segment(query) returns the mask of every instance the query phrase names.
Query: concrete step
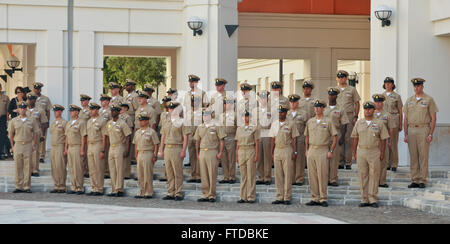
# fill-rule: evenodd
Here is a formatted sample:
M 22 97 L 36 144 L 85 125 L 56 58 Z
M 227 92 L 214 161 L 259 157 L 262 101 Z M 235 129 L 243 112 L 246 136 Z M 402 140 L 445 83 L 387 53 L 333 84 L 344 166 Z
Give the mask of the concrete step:
M 406 207 L 419 210 L 425 212 L 435 214 L 437 215 L 450 216 L 450 202 L 447 200 L 433 200 L 422 197 L 405 197 L 403 200 L 403 206 Z

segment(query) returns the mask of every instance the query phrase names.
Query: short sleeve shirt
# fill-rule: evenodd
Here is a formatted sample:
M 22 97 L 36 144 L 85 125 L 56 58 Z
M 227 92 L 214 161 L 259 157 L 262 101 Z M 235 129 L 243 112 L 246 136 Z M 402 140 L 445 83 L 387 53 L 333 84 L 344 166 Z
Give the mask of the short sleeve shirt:
M 157 115 L 155 110 L 154 109 L 150 104 L 146 104 L 145 106 L 139 106 L 135 114 L 135 128 L 140 128 L 140 124 L 138 118 L 139 114 L 144 113 L 145 113 L 150 116 L 150 125 L 155 124 L 156 124 L 156 119 Z
M 158 136 L 156 132 L 156 131 L 149 127 L 146 128 L 137 130 L 134 136 L 133 140 L 133 144 L 135 144 L 138 151 L 149 151 L 154 150 L 154 146 L 160 143 Z
M 351 123 L 346 113 L 342 112 L 339 106 L 337 105 L 332 108 L 329 106 L 327 106 L 324 110 L 324 116 L 330 120 L 333 124 L 335 127 L 338 132 L 343 124 L 344 125 Z
M 348 114 L 351 113 L 353 114 L 355 111 L 355 103 L 361 100 L 361 99 L 355 87 L 348 85 L 342 90 L 339 86 L 336 87 L 340 92 L 337 97 L 337 102 L 338 104 L 341 108 L 343 112 Z
M 76 119 L 78 120 L 73 120 L 69 121 L 66 125 L 66 129 L 65 131 L 69 146 L 70 145 L 81 145 L 82 136 L 83 137 L 87 135 L 86 122 L 80 119 Z
M 23 120 L 22 120 L 20 116 L 16 117 L 12 120 L 11 121 L 9 125 L 9 131 L 14 134 L 14 140 L 16 143 L 21 142 L 31 142 L 33 139 L 33 133 L 38 133 L 39 129 L 38 122 L 32 118 L 27 117 Z
M 300 109 L 305 111 L 306 113 L 307 118 L 306 121 L 315 116 L 314 105 L 314 103 L 315 99 L 310 97 L 311 98 L 306 98 L 304 97 L 299 100 L 299 107 Z
M 79 118 L 85 121 L 86 123 L 89 120 L 90 116 L 90 112 L 89 108 L 84 108 L 80 111 L 79 116 Z
M 130 105 L 129 106 L 128 114 L 133 117 L 135 114 L 135 112 L 139 106 L 138 101 L 138 94 L 134 91 L 130 93 L 125 97 L 126 102 Z
M 296 126 L 299 133 L 299 136 L 303 136 L 304 134 L 305 127 L 308 120 L 308 115 L 306 111 L 301 109 L 297 109 L 295 112 L 289 111 L 287 113 L 287 119 L 293 121 Z
M 402 100 L 400 95 L 395 92 L 392 92 L 388 95 L 387 91 L 382 94 L 385 95 L 386 99 L 384 102 L 384 110 L 389 113 L 392 114 L 398 114 L 400 109 L 402 109 L 403 105 Z
M 52 146 L 55 145 L 55 146 L 58 145 L 65 144 L 66 135 L 65 134 L 65 130 L 67 123 L 67 121 L 66 120 L 61 118 L 53 121 L 50 127 L 51 140 Z
M 167 119 L 165 125 L 162 130 L 161 133 L 165 138 L 165 139 L 164 143 L 170 145 L 182 145 L 184 140 L 184 135 L 188 135 L 189 134 L 189 130 L 183 124 L 183 119 L 179 118 L 173 120 L 173 122 L 171 118 Z
M 52 109 L 52 105 L 50 99 L 46 96 L 42 95 L 38 97 L 36 101 L 36 106 L 40 107 L 40 108 L 46 112 L 50 111 Z
M 255 145 L 255 141 L 260 139 L 260 134 L 259 129 L 255 126 L 239 126 L 237 129 L 235 140 L 237 141 L 237 145 L 242 146 L 251 146 Z
M 32 109 L 29 108 L 27 111 L 27 117 L 31 117 L 37 121 L 38 123 L 39 128 L 41 128 L 41 125 L 48 122 L 48 120 L 46 116 L 45 111 L 40 108 L 36 107 Z
M 212 123 L 207 125 L 204 122 L 202 125 L 198 126 L 196 131 L 194 137 L 195 140 L 200 142 L 200 148 L 203 149 L 216 149 L 220 146 L 220 141 L 226 137 L 226 134 L 222 126 L 218 126 Z
M 112 120 L 108 121 L 106 125 L 105 136 L 106 134 L 109 138 L 111 146 L 112 145 L 120 144 L 124 144 L 126 141 L 126 137 L 131 135 L 132 133 L 130 127 L 123 121 L 119 119 L 116 122 Z
M 105 109 L 103 108 L 102 107 L 99 111 L 99 115 L 98 117 L 103 119 L 106 123 L 107 122 L 111 119 L 111 111 L 109 107 Z
M 330 120 L 324 117 L 321 120 L 317 121 L 316 117 L 314 117 L 309 120 L 308 120 L 305 131 L 305 136 L 309 136 L 309 144 L 313 146 L 327 146 L 332 138 L 332 137 L 338 135 L 337 131 L 335 127 Z
M 123 120 L 128 126 L 128 127 L 132 128 L 133 127 L 133 123 L 130 116 L 129 117 L 128 113 L 123 113 L 125 114 L 121 114 L 119 115 L 119 119 Z
M 351 138 L 358 138 L 358 146 L 371 147 L 379 147 L 381 140 L 389 139 L 389 134 L 387 129 L 383 122 L 375 119 L 368 125 L 365 119 L 358 120 L 353 129 L 351 136 Z
M 297 129 L 297 127 L 293 121 L 286 119 L 283 123 L 278 120 L 274 121 L 271 126 L 270 135 L 275 138 L 275 143 L 276 147 L 284 147 L 291 146 L 293 142 L 293 139 L 299 136 L 300 135 Z
M 433 98 L 424 93 L 422 99 L 421 97 L 418 101 L 415 96 L 408 98 L 405 104 L 404 112 L 407 117 L 408 115 L 408 124 L 427 124 L 431 122 L 431 116 L 439 111 L 435 103 Z
M 392 128 L 395 128 L 394 125 L 392 117 L 392 115 L 384 111 L 382 111 L 379 113 L 378 114 L 375 110 L 374 114 L 374 118 L 378 120 L 382 121 L 388 130 Z
M 88 142 L 92 143 L 97 142 L 101 142 L 103 138 L 103 136 L 106 132 L 106 128 L 105 126 L 107 122 L 105 121 L 100 117 L 95 117 L 97 118 L 90 118 L 87 123 L 87 128 Z
M 111 98 L 110 103 L 110 105 L 119 105 L 125 101 L 125 100 L 122 96 L 118 95 L 116 96 Z

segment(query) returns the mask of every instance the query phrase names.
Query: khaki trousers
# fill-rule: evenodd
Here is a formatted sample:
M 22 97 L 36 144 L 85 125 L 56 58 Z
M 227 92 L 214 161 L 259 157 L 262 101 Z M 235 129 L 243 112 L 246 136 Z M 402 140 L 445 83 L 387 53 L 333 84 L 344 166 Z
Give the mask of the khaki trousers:
M 100 140 L 99 142 L 89 143 L 87 154 L 87 156 L 89 167 L 90 180 L 92 188 L 92 191 L 97 192 L 103 193 L 104 191 L 104 181 L 105 169 L 104 170 L 106 158 L 100 160 L 100 154 L 102 146 L 102 142 Z
M 312 200 L 316 202 L 323 202 L 328 201 L 327 192 L 328 183 L 329 175 L 328 177 L 329 169 L 329 162 L 327 158 L 328 146 L 324 146 L 316 148 L 314 146 L 310 146 L 307 157 L 308 171 L 309 181 Z
M 389 149 L 389 154 L 386 154 L 388 158 L 389 165 L 387 166 L 398 168 L 398 152 L 399 134 L 399 128 L 394 128 L 394 134 L 392 140 L 392 148 Z
M 87 156 L 88 146 L 90 145 L 86 145 L 85 150 L 85 152 L 84 156 L 81 157 L 81 161 L 83 169 L 83 174 L 86 175 L 84 174 L 89 174 L 88 160 Z
M 341 155 L 340 160 L 341 162 L 345 162 L 345 165 L 352 165 L 352 147 L 353 141 L 351 137 L 351 134 L 353 130 L 354 126 L 352 122 L 353 120 L 354 114 L 352 113 L 347 113 L 347 115 L 350 121 L 347 125 L 345 137 L 345 141 L 343 145 L 341 145 Z M 341 136 L 337 137 L 340 138 L 340 137 Z
M 408 145 L 410 156 L 410 165 L 412 182 L 419 184 L 422 183 L 427 184 L 428 168 L 429 148 L 430 144 L 426 140 L 426 139 L 430 132 L 430 127 L 408 127 Z
M 32 153 L 32 173 L 39 173 L 39 165 L 40 149 L 38 145 L 35 150 Z M 39 132 L 37 136 L 38 140 L 40 139 L 41 133 Z
M 305 144 L 305 136 L 300 136 L 296 138 L 297 144 L 297 156 L 295 161 L 293 165 L 293 171 L 292 169 L 293 176 L 292 178 L 293 182 L 291 183 L 304 183 L 305 173 L 305 166 L 306 162 L 305 149 L 306 151 Z
M 361 200 L 362 203 L 378 203 L 378 193 L 380 166 L 380 152 L 379 148 L 368 149 L 364 149 L 358 148 L 357 153 L 357 157 L 358 173 L 360 182 Z
M 37 147 L 37 151 L 40 153 L 38 155 L 39 157 L 44 159 L 46 154 L 46 142 L 48 130 L 48 128 L 45 132 L 44 136 L 43 134 L 44 140 L 42 141 L 40 141 L 41 134 L 38 135 L 39 147 Z M 49 119 L 50 121 L 50 118 Z
M 152 161 L 153 155 L 153 151 L 138 151 L 137 164 L 137 170 L 138 178 L 140 189 L 140 196 L 153 196 L 154 192 L 153 187 L 153 173 L 154 165 Z
M 103 161 L 104 165 L 105 174 L 106 176 L 110 176 L 109 164 L 108 160 L 109 162 L 109 156 L 110 146 L 108 146 L 110 145 L 106 146 L 105 151 L 105 157 Z
M 191 178 L 197 180 L 201 178 L 200 171 L 201 171 L 200 168 L 197 158 L 196 153 L 196 142 L 193 138 L 193 136 L 189 136 L 188 145 L 189 160 L 191 167 Z
M 282 201 L 290 201 L 292 194 L 292 177 L 293 165 L 292 156 L 293 152 L 291 146 L 284 148 L 275 148 L 274 153 L 274 160 L 275 178 L 275 182 L 277 194 L 277 200 Z
M 84 192 L 84 179 L 83 170 L 81 162 L 81 154 L 80 156 L 81 145 L 69 145 L 68 150 L 68 162 L 69 170 L 71 185 L 71 189 L 74 191 L 80 191 Z
M 217 155 L 218 153 L 217 149 L 210 149 L 206 150 L 200 149 L 199 158 L 200 169 L 201 175 L 201 184 L 202 194 L 203 198 L 214 199 L 216 198 L 216 187 L 218 171 L 218 162 Z
M 125 150 L 123 144 L 116 144 L 115 146 L 111 145 L 109 152 L 108 158 L 109 164 L 109 168 L 111 180 L 112 188 L 112 193 L 124 192 L 124 159 L 123 154 Z
M 259 141 L 259 153 L 257 166 L 258 180 L 261 181 L 271 182 L 272 180 L 272 167 L 273 163 L 271 155 L 271 138 L 269 137 L 261 137 Z
M 241 175 L 240 190 L 240 199 L 247 201 L 256 201 L 256 164 L 254 161 L 255 154 L 255 150 L 254 146 L 251 146 L 247 148 L 240 148 L 238 152 L 238 156 Z
M 341 151 L 341 147 L 338 142 L 333 153 L 333 157 L 329 160 L 329 182 L 332 183 L 337 183 L 338 181 L 338 170 L 340 155 Z
M 58 145 L 52 145 L 50 153 L 51 153 L 51 165 L 52 175 L 54 183 L 54 189 L 57 190 L 66 190 L 67 167 L 66 155 L 65 157 L 64 155 L 65 146 L 64 144 L 60 144 Z
M 224 140 L 224 150 L 223 157 L 221 160 L 222 167 L 223 173 L 223 179 L 226 180 L 235 180 L 236 176 L 236 148 L 235 135 L 231 135 L 233 136 L 227 136 Z
M 15 188 L 21 190 L 27 190 L 31 189 L 31 179 L 32 157 L 32 142 L 27 142 L 23 144 L 21 142 L 17 142 L 14 146 L 14 151 L 15 173 Z
M 380 161 L 380 174 L 379 184 L 382 185 L 386 184 L 387 176 L 387 170 L 389 158 L 389 150 L 388 143 L 386 143 L 385 150 L 385 156 L 383 161 Z M 390 139 L 386 140 L 387 141 Z
M 180 153 L 182 152 L 182 145 L 166 145 L 164 150 L 165 168 L 167 173 L 168 189 L 168 195 L 174 197 L 178 196 L 182 197 L 183 195 L 182 191 L 183 181 L 183 163 L 180 157 Z
M 134 151 L 131 151 L 131 148 L 130 148 L 128 156 L 125 158 L 124 159 L 124 173 L 123 173 L 125 178 L 131 178 L 131 155 L 132 155 Z M 129 144 L 132 145 L 132 143 Z

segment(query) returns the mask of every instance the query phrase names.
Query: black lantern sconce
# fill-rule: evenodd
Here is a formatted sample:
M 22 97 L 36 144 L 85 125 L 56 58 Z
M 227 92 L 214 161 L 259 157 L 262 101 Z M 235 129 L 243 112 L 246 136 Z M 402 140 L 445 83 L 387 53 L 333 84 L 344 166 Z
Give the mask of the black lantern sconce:
M 390 8 L 384 5 L 380 5 L 375 12 L 375 14 L 376 18 L 382 21 L 382 27 L 389 26 L 391 25 L 391 21 L 389 20 L 392 15 L 392 10 L 388 9 Z
M 203 25 L 203 20 L 202 20 L 197 17 L 193 17 L 191 18 L 190 18 L 188 22 L 187 21 L 188 26 L 192 31 L 193 29 L 193 36 L 197 36 L 197 35 L 201 36 L 203 33 L 202 29 Z
M 357 85 L 359 81 L 358 80 L 358 74 L 355 72 L 350 72 L 349 76 L 348 77 L 348 81 L 350 86 L 356 87 L 356 83 Z
M 14 56 L 9 57 L 6 62 L 9 68 L 11 69 L 4 69 L 5 73 L 8 74 L 6 75 L 0 75 L 0 78 L 7 82 L 7 76 L 8 75 L 8 76 L 12 78 L 12 76 L 16 71 L 20 71 L 23 72 L 23 68 L 18 68 L 21 62 L 20 61 L 17 57 L 13 55 Z

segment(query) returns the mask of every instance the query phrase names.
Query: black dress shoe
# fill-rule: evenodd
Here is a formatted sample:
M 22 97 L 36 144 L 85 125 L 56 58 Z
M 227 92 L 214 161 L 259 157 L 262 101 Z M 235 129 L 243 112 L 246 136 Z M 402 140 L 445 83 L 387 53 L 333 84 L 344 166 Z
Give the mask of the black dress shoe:
M 102 192 L 95 192 L 95 195 L 93 196 L 102 196 L 105 194 Z
M 161 199 L 166 200 L 174 200 L 175 198 L 175 197 L 167 195 L 168 196 L 166 196 Z
M 89 178 L 90 177 L 89 174 L 84 174 L 84 178 Z
M 142 199 L 145 197 L 143 196 L 137 195 L 135 196 L 134 197 L 134 198 L 138 199 Z
M 313 201 L 311 201 L 305 204 L 308 206 L 317 206 L 321 205 L 321 203 Z
M 242 199 L 241 199 L 236 202 L 238 203 L 246 203 L 246 201 Z
M 130 180 L 132 178 L 128 177 L 124 177 L 124 180 Z
M 61 193 L 66 193 L 66 190 L 58 190 L 58 192 L 56 193 L 63 194 Z
M 2 155 L 0 155 L 0 160 L 5 160 L 6 158 Z
M 197 183 L 201 183 L 201 179 L 197 179 L 196 182 Z
M 137 162 L 133 160 L 133 161 L 130 162 L 132 166 L 133 165 L 137 165 Z
M 391 167 L 387 167 L 387 170 L 391 170 Z
M 253 204 L 257 201 L 253 200 L 249 200 L 249 201 L 246 202 L 252 204 Z
M 344 169 L 344 166 L 340 165 L 339 164 L 338 169 Z
M 44 163 L 45 162 L 43 158 L 40 158 L 40 161 L 39 159 L 40 163 Z
M 197 183 L 197 180 L 195 179 L 191 179 L 187 180 L 187 183 Z
M 25 190 L 23 190 L 23 193 L 31 193 L 33 192 L 29 189 Z
M 392 167 L 391 169 L 394 173 L 395 171 L 396 173 L 397 169 L 396 167 Z
M 115 193 L 110 193 L 106 195 L 109 197 L 117 197 L 117 194 Z
M 424 183 L 420 183 L 419 186 L 419 188 L 426 188 L 426 185 Z
M 82 195 L 86 193 L 83 191 L 77 191 L 76 194 L 78 195 Z
M 227 183 L 231 184 L 235 184 L 236 182 L 236 180 L 229 180 L 229 182 Z
M 267 181 L 266 180 L 265 185 L 271 185 L 271 181 Z
M 92 191 L 86 194 L 88 196 L 95 196 L 95 192 Z
M 284 201 L 276 200 L 271 203 L 276 205 L 279 204 L 284 204 Z
M 374 208 L 378 208 L 379 207 L 378 203 L 371 203 L 370 206 Z
M 23 191 L 19 189 L 15 189 L 12 193 L 22 193 Z
M 184 197 L 182 196 L 176 196 L 174 200 L 176 201 L 180 201 L 184 200 Z
M 162 178 L 158 180 L 161 182 L 166 182 L 167 180 L 168 179 Z
M 303 186 L 304 184 L 304 182 L 297 182 L 296 185 L 299 186 Z
M 327 202 L 328 201 L 323 201 L 325 202 L 321 202 L 320 205 L 323 207 L 328 207 L 329 206 Z
M 412 182 L 414 183 L 411 183 L 409 186 L 408 184 L 408 188 L 419 188 L 419 184 Z
M 291 201 L 284 201 L 283 204 L 286 205 L 291 205 Z
M 124 192 L 120 192 L 120 190 L 117 194 L 117 197 L 124 197 L 125 195 L 125 193 Z
M 146 195 L 148 196 L 144 196 L 144 199 L 152 199 L 154 197 L 152 196 Z
M 40 176 L 39 173 L 32 173 L 31 176 L 34 177 L 39 177 Z
M 372 204 L 366 203 L 361 203 L 360 202 L 359 207 L 367 207 L 371 205 Z
M 71 190 L 66 193 L 71 195 L 76 194 L 76 192 L 72 190 Z
M 105 175 L 104 178 L 105 179 L 110 179 L 110 176 L 109 175 Z
M 216 199 L 215 198 L 211 198 L 210 197 L 209 202 L 214 203 L 212 202 L 216 202 Z
M 379 187 L 384 188 L 389 188 L 389 185 L 387 184 L 382 184 L 380 185 L 379 186 Z
M 198 202 L 207 202 L 210 200 L 206 198 L 201 198 L 196 201 Z
M 221 184 L 225 184 L 230 182 L 227 180 L 220 180 L 219 183 Z
M 351 170 L 352 169 L 351 165 L 346 165 L 345 168 L 347 170 Z
M 263 181 L 257 180 L 256 183 L 256 185 L 263 185 L 266 183 Z
M 336 182 L 332 182 L 334 183 L 329 183 L 328 185 L 330 186 L 337 187 L 340 185 Z
M 54 194 L 55 193 L 59 193 L 59 190 L 54 189 L 49 192 L 50 193 Z
M 183 165 L 186 167 L 190 167 L 192 165 L 189 163 Z

